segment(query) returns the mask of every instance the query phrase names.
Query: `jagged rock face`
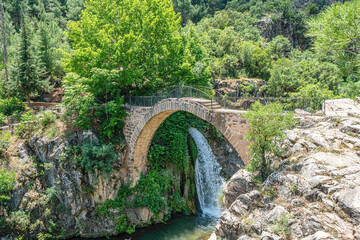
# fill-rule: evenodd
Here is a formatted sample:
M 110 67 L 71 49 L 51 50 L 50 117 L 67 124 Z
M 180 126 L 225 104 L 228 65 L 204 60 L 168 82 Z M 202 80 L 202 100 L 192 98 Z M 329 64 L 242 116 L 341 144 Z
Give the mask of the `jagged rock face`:
M 226 178 L 228 179 L 232 177 L 236 172 L 244 166 L 243 162 L 234 148 L 226 139 L 219 141 L 206 137 L 208 142 L 217 161 L 221 167 L 221 175 Z
M 250 173 L 242 169 L 232 177 L 224 188 L 224 203 L 227 209 L 222 215 L 214 233 L 210 239 L 225 239 L 229 240 L 250 239 L 301 239 L 305 240 L 320 239 L 360 239 L 360 135 L 358 131 L 360 119 L 355 117 L 360 113 L 358 105 L 354 106 L 354 101 L 338 100 L 332 106 L 332 110 L 328 108 L 329 116 L 317 117 L 302 117 L 299 126 L 287 132 L 287 138 L 281 146 L 285 151 L 278 169 L 274 172 L 263 182 L 261 187 L 255 186 Z M 335 114 L 340 109 L 341 113 Z
M 35 239 L 38 232 L 48 232 L 50 220 L 56 224 L 57 232 L 64 228 L 64 235 L 70 237 L 77 233 L 83 237 L 111 235 L 120 233 L 115 228 L 117 220 L 121 214 L 118 210 L 110 209 L 110 215 L 97 214 L 96 210 L 99 204 L 106 200 L 115 198 L 119 189 L 131 179 L 130 172 L 121 166 L 121 161 L 115 163 L 113 173 L 109 176 L 96 175 L 96 173 L 86 173 L 77 169 L 70 164 L 64 161 L 63 157 L 68 147 L 76 145 L 86 141 L 97 142 L 96 136 L 90 131 L 74 133 L 68 138 L 58 137 L 50 140 L 45 137 L 34 137 L 28 142 L 23 142 L 18 148 L 16 156 L 10 158 L 10 166 L 4 166 L 16 171 L 19 177 L 16 188 L 9 205 L 12 211 L 22 210 L 31 213 L 31 216 L 37 217 L 42 223 L 30 232 L 25 233 L 26 238 Z M 141 226 L 148 224 L 153 219 L 153 213 L 147 208 L 128 209 L 125 213 L 133 224 Z M 17 234 L 13 229 L 0 229 L 0 235 L 7 236 L 0 239 L 14 239 Z M 56 197 L 46 202 L 46 189 L 56 186 Z M 166 213 L 161 213 L 154 221 L 164 217 Z M 123 158 L 124 152 L 119 153 L 119 159 Z M 44 166 L 43 170 L 38 168 Z
M 268 41 L 270 41 L 277 36 L 280 35 L 287 37 L 294 48 L 307 49 L 310 43 L 310 39 L 305 37 L 306 28 L 304 22 L 305 21 L 291 21 L 281 16 L 281 11 L 272 15 L 265 16 L 257 22 L 257 27 L 259 28 L 261 36 L 265 38 Z M 321 9 L 334 3 L 339 2 L 345 2 L 342 0 L 297 0 L 293 1 L 294 6 L 294 10 L 297 11 L 301 9 L 306 9 L 310 5 L 314 4 Z

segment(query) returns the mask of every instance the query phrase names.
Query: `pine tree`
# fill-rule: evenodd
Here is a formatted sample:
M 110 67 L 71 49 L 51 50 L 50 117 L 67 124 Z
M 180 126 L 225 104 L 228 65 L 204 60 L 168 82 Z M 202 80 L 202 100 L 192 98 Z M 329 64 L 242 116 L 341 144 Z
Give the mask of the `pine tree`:
M 13 90 L 22 95 L 26 95 L 29 105 L 30 103 L 30 96 L 39 92 L 45 90 L 49 88 L 49 83 L 48 79 L 41 79 L 40 77 L 41 73 L 38 68 L 35 60 L 32 55 L 31 49 L 32 47 L 31 45 L 30 32 L 27 26 L 24 15 L 22 16 L 21 23 L 21 30 L 20 35 L 21 38 L 19 50 L 19 57 L 15 71 L 15 75 L 12 81 L 12 86 Z

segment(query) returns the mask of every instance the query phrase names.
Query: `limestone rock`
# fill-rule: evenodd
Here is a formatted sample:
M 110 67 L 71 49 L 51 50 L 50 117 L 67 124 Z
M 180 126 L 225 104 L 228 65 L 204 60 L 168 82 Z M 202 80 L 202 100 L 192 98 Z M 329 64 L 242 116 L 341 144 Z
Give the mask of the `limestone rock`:
M 304 238 L 301 240 L 328 240 L 333 239 L 335 238 L 328 233 L 321 231 L 319 231 L 314 234 Z
M 223 191 L 224 195 L 224 202 L 226 207 L 229 208 L 239 195 L 246 193 L 247 193 L 253 190 L 255 186 L 255 182 L 253 181 L 253 177 L 251 173 L 250 173 L 245 170 L 240 170 L 235 174 L 234 174 L 225 186 Z
M 280 206 L 277 206 L 272 210 L 265 216 L 265 220 L 269 223 L 275 223 L 281 216 L 285 216 L 289 214 L 289 213 L 284 207 Z

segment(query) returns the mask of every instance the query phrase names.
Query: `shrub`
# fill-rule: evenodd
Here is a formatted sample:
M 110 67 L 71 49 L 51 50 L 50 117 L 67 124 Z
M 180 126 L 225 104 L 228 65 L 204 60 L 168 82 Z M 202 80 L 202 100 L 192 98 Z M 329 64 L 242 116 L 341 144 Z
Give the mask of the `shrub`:
M 19 231 L 24 232 L 27 230 L 30 225 L 30 213 L 26 213 L 26 212 L 22 210 L 17 210 L 19 211 L 13 212 L 11 214 L 10 219 L 10 223 L 15 229 Z
M 6 151 L 9 146 L 11 142 L 11 134 L 10 132 L 6 133 L 1 132 L 0 135 L 0 155 L 1 155 Z
M 116 224 L 115 229 L 121 232 L 125 232 L 129 234 L 132 234 L 135 230 L 135 225 L 130 225 L 130 224 L 127 219 L 125 215 L 126 214 L 121 214 L 116 222 Z
M 280 155 L 280 151 L 277 146 L 279 142 L 286 137 L 284 133 L 285 130 L 291 127 L 296 123 L 292 113 L 284 113 L 282 105 L 278 103 L 274 103 L 264 106 L 257 101 L 252 107 L 244 116 L 249 123 L 249 130 L 245 137 L 249 141 L 251 142 L 250 147 L 250 155 L 251 160 L 247 170 L 254 172 L 259 172 L 259 176 L 263 181 L 271 171 L 271 162 L 272 164 L 271 154 Z
M 109 144 L 104 144 L 92 143 L 88 143 L 82 145 L 75 148 L 75 151 L 77 155 L 74 159 L 75 162 L 79 167 L 87 172 L 92 172 L 96 169 L 102 173 L 110 173 L 112 170 L 112 165 L 118 158 L 117 154 L 115 153 L 113 145 Z
M 4 170 L 0 170 L 0 203 L 2 202 L 10 199 L 10 197 L 8 194 L 15 188 L 14 184 L 16 181 L 16 175 L 14 171 L 10 171 L 6 169 L 2 169 Z
M 6 116 L 10 116 L 14 114 L 23 112 L 25 109 L 25 105 L 20 99 L 14 98 L 7 98 L 3 99 L 0 99 L 0 113 L 1 113 Z
M 55 186 L 51 187 L 46 189 L 45 200 L 42 201 L 41 204 L 45 205 L 51 201 L 56 199 L 57 195 L 57 190 L 56 192 Z
M 16 135 L 21 138 L 26 138 L 31 137 L 36 130 L 38 130 L 38 118 L 34 113 L 33 111 L 28 111 L 21 116 L 21 120 L 19 124 L 16 128 Z
M 272 231 L 276 234 L 284 236 L 282 237 L 287 237 L 290 233 L 290 216 L 288 215 L 282 215 L 277 219 L 275 224 L 272 229 Z
M 56 118 L 57 118 L 56 114 L 51 111 L 44 111 L 46 112 L 42 112 L 43 117 L 40 122 L 41 126 L 43 126 L 45 128 L 52 123 L 55 122 Z

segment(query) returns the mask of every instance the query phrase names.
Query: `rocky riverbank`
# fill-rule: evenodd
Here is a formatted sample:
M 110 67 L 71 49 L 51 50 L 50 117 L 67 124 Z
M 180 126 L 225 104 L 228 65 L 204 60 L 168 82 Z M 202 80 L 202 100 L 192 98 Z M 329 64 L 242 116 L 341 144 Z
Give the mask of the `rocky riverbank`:
M 350 100 L 334 100 L 326 104 L 327 116 L 315 117 L 310 116 L 300 117 L 300 125 L 287 132 L 287 138 L 281 146 L 284 151 L 282 158 L 278 159 L 278 168 L 262 183 L 254 181 L 253 175 L 245 170 L 238 171 L 229 181 L 224 188 L 224 203 L 227 209 L 222 215 L 219 223 L 210 239 L 246 240 L 255 239 L 269 240 L 292 239 L 314 240 L 327 239 L 360 239 L 360 108 L 360 104 Z

